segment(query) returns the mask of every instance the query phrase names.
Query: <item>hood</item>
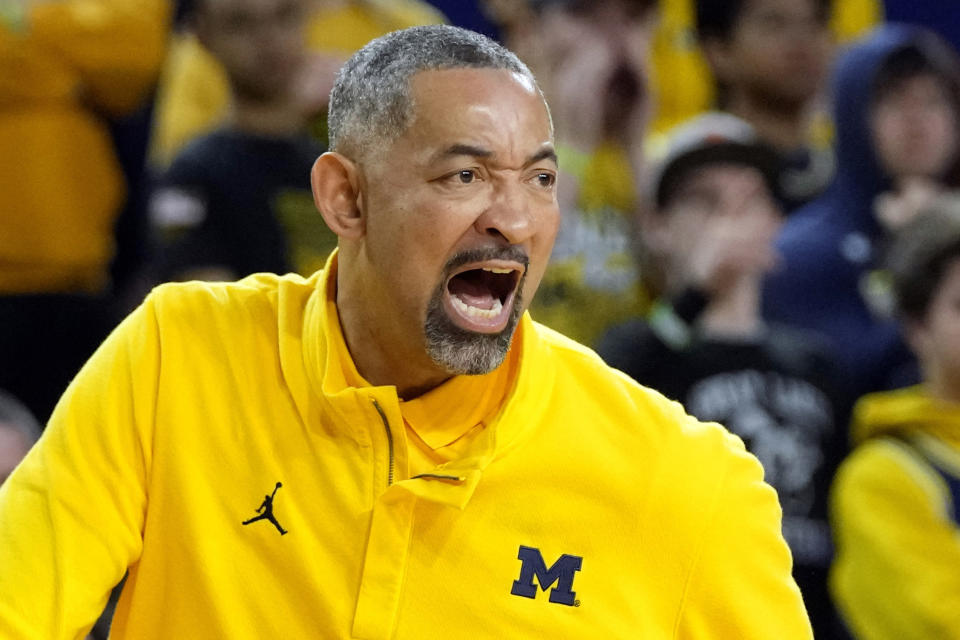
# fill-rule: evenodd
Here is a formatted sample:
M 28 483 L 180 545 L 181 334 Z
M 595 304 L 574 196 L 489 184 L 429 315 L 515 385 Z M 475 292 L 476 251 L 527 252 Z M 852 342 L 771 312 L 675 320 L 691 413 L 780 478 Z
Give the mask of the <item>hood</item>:
M 953 443 L 960 443 L 960 404 L 954 404 L 939 400 L 928 394 L 922 385 L 893 391 L 869 394 L 860 399 L 855 407 L 851 429 L 851 441 L 854 446 L 870 438 L 895 433 L 925 433 Z
M 835 67 L 831 86 L 834 104 L 834 118 L 836 134 L 835 149 L 837 164 L 835 181 L 832 187 L 833 195 L 857 205 L 849 210 L 850 215 L 868 216 L 872 227 L 872 203 L 877 194 L 889 188 L 889 179 L 881 168 L 874 151 L 869 125 L 869 111 L 872 91 L 878 72 L 886 60 L 894 53 L 908 47 L 916 47 L 934 62 L 934 66 L 948 69 L 951 76 L 956 77 L 956 70 L 948 47 L 933 33 L 922 28 L 903 24 L 887 24 L 876 29 L 863 39 L 854 44 L 842 54 Z

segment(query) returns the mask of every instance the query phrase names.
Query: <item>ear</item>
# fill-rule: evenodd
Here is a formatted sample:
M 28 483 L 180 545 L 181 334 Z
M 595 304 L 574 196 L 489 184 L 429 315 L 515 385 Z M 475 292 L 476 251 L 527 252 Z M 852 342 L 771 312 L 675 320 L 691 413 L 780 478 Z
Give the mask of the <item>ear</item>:
M 358 167 L 353 161 L 336 152 L 325 152 L 315 162 L 311 171 L 311 183 L 315 204 L 330 229 L 339 237 L 345 239 L 357 239 L 365 234 L 365 217 L 363 213 Z

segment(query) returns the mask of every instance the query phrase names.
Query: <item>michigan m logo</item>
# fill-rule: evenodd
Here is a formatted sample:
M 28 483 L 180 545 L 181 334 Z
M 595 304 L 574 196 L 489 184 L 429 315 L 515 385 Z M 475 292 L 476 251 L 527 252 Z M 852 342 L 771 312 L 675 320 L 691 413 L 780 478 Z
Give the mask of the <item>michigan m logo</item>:
M 523 546 L 519 546 L 518 558 L 522 563 L 519 578 L 513 582 L 511 594 L 534 599 L 537 593 L 537 587 L 534 583 L 534 577 L 544 591 L 556 582 L 556 586 L 550 592 L 549 601 L 570 606 L 574 606 L 576 594 L 572 589 L 573 580 L 576 572 L 581 569 L 582 557 L 564 554 L 548 569 L 545 564 L 543 557 L 539 549 Z

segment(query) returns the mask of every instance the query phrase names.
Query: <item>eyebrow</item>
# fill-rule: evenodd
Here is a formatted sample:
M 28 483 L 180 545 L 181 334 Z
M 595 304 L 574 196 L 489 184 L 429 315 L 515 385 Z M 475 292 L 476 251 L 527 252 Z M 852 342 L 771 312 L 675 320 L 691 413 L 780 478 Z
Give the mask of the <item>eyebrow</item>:
M 459 144 L 454 144 L 439 152 L 434 158 L 434 162 L 447 158 L 455 156 L 468 156 L 480 158 L 488 158 L 494 154 L 491 150 L 468 144 Z M 558 158 L 553 146 L 548 144 L 539 151 L 530 156 L 525 162 L 524 166 L 528 166 L 542 160 L 552 160 L 554 164 L 558 164 Z
M 546 145 L 539 151 L 528 158 L 526 165 L 534 164 L 542 160 L 552 160 L 554 164 L 559 165 L 557 155 L 552 145 Z

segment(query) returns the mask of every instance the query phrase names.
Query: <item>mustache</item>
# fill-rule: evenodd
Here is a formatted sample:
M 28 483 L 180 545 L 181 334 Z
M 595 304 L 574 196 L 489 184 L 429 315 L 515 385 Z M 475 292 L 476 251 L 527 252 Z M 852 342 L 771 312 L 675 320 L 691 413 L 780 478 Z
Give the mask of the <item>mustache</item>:
M 516 262 L 523 265 L 525 274 L 529 264 L 529 258 L 526 252 L 520 247 L 512 246 L 489 247 L 465 250 L 457 253 L 448 260 L 445 266 L 446 273 L 450 273 L 463 266 L 470 263 L 492 260 L 503 260 Z

